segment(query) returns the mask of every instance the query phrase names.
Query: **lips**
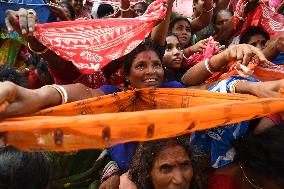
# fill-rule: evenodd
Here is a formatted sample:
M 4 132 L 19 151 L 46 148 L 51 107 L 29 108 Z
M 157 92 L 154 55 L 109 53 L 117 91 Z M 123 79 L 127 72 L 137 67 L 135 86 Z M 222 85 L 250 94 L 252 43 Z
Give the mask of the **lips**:
M 183 60 L 180 58 L 176 58 L 172 60 L 175 62 L 179 62 Z

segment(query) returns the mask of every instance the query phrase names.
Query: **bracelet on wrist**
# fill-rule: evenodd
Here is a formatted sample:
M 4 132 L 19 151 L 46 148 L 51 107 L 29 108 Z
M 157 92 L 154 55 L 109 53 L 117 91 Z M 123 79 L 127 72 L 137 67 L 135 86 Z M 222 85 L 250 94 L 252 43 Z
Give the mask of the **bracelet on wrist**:
M 207 58 L 204 63 L 205 63 L 206 70 L 210 73 L 213 74 L 219 70 L 217 70 L 215 69 L 210 62 L 210 60 L 211 59 Z
M 119 10 L 123 12 L 126 12 L 130 10 L 130 6 L 126 9 L 122 9 L 120 5 L 119 8 Z
M 43 49 L 45 50 L 40 51 L 36 51 L 32 49 L 29 42 L 27 44 L 29 50 L 34 53 L 38 55 L 41 55 L 46 53 L 49 49 L 47 48 Z
M 229 88 L 230 93 L 236 93 L 236 88 L 239 83 L 243 83 L 247 81 L 245 80 L 236 80 L 232 82 Z
M 68 99 L 68 96 L 66 91 L 63 87 L 59 85 L 54 84 L 52 85 L 46 85 L 40 88 L 52 88 L 54 89 L 60 94 L 61 98 L 61 104 L 63 104 L 67 103 Z

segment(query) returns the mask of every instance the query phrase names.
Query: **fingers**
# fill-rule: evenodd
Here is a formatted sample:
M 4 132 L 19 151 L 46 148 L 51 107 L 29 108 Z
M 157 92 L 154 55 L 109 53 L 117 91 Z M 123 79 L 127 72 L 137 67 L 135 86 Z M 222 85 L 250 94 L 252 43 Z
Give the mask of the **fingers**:
M 0 106 L 0 113 L 5 112 L 8 106 L 9 106 L 9 102 L 8 101 L 4 101 Z
M 27 18 L 28 22 L 28 29 L 29 33 L 33 33 L 35 29 L 36 14 L 36 13 L 33 9 L 29 9 L 28 12 L 28 18 L 27 16 L 28 20 Z
M 14 31 L 14 29 L 13 24 L 16 19 L 17 21 L 17 17 L 15 15 L 15 11 L 9 10 L 6 11 L 5 23 L 8 30 L 10 32 Z
M 247 65 L 252 59 L 252 57 L 257 56 L 261 62 L 262 61 L 267 60 L 261 50 L 253 46 L 245 44 L 240 44 L 242 45 L 236 45 L 231 47 L 226 50 L 230 51 L 228 52 L 229 56 L 229 60 L 242 60 L 242 64 Z
M 242 64 L 244 65 L 248 65 L 248 64 L 252 58 L 254 54 L 250 49 L 246 48 L 243 49 L 243 53 Z
M 28 32 L 28 18 L 27 20 L 28 11 L 25 9 L 21 8 L 19 11 L 19 25 L 21 30 L 21 34 L 26 35 Z
M 5 107 L 6 102 L 13 102 L 16 98 L 17 89 L 16 85 L 11 82 L 0 82 L 0 106 Z
M 20 34 L 24 36 L 28 35 L 26 34 L 31 34 L 34 32 L 36 21 L 37 20 L 36 13 L 34 10 L 30 9 L 27 10 L 23 8 L 20 8 L 19 11 L 14 11 L 10 10 L 6 11 L 6 15 L 5 22 L 8 30 L 11 31 L 16 31 Z

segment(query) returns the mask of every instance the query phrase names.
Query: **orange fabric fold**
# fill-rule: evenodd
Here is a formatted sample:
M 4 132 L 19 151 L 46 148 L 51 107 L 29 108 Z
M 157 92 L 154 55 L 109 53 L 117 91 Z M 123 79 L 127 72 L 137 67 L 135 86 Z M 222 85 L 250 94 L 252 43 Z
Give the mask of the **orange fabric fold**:
M 12 145 L 20 149 L 37 151 L 41 150 L 62 151 L 71 151 L 80 149 L 103 148 L 116 144 L 131 141 L 143 141 L 171 137 L 199 130 L 207 129 L 222 125 L 236 123 L 241 121 L 248 120 L 284 111 L 284 99 L 280 98 L 273 98 L 261 99 L 250 95 L 234 94 L 223 94 L 194 89 L 140 89 L 138 90 L 131 90 L 118 93 L 71 103 L 43 110 L 31 116 L 6 119 L 0 122 L 0 138 L 3 144 Z

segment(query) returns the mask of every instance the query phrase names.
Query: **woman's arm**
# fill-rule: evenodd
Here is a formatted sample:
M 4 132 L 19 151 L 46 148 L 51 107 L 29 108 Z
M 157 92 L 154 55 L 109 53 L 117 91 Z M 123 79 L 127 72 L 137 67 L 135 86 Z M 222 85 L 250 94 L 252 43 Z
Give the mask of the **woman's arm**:
M 173 0 L 167 0 L 167 11 L 166 15 L 165 20 L 164 20 L 154 28 L 153 29 L 151 33 L 151 38 L 154 43 L 161 47 L 163 47 L 165 44 L 166 39 L 169 26 L 170 20 L 170 18 L 172 14 Z
M 208 67 L 206 67 L 206 63 L 212 69 L 216 71 L 226 65 L 231 61 L 236 60 L 242 60 L 242 64 L 247 65 L 251 59 L 254 55 L 258 56 L 260 60 L 266 60 L 264 56 L 260 50 L 250 45 L 244 44 L 240 44 L 242 45 L 238 45 L 232 46 L 218 54 L 213 56 L 209 59 L 201 62 L 195 65 L 186 72 L 182 78 L 181 81 L 185 84 L 189 86 L 192 86 L 201 84 L 207 80 L 207 79 L 213 74 L 208 71 Z M 205 62 L 208 61 L 207 63 Z
M 282 36 L 275 40 L 269 41 L 266 45 L 265 49 L 263 51 L 264 54 L 267 59 L 271 61 L 276 57 L 279 52 L 284 52 L 284 35 L 282 35 Z
M 33 13 L 34 11 L 21 8 L 17 11 L 10 10 L 6 11 L 6 16 L 5 20 L 7 28 L 10 32 L 15 31 L 19 33 L 28 43 L 30 50 L 47 61 L 49 62 L 49 66 L 57 68 L 59 68 L 69 62 L 63 59 L 53 52 L 49 50 L 42 44 L 33 36 L 33 33 L 35 29 L 36 19 L 37 19 L 35 14 Z
M 0 116 L 1 118 L 31 114 L 44 108 L 50 107 L 62 104 L 62 96 L 58 90 L 54 87 L 49 86 L 34 90 L 21 87 L 11 82 L 2 82 L 0 85 L 0 110 L 2 110 Z M 104 95 L 103 91 L 97 89 L 93 89 L 89 88 L 82 84 L 76 83 L 78 84 L 73 84 L 60 86 L 66 91 L 66 97 L 67 102 L 71 102 L 75 101 L 99 96 Z
M 205 0 L 204 3 L 203 8 L 203 12 L 199 17 L 194 19 L 191 23 L 192 31 L 193 34 L 197 32 L 210 24 L 212 16 L 213 16 L 214 3 L 213 0 Z

